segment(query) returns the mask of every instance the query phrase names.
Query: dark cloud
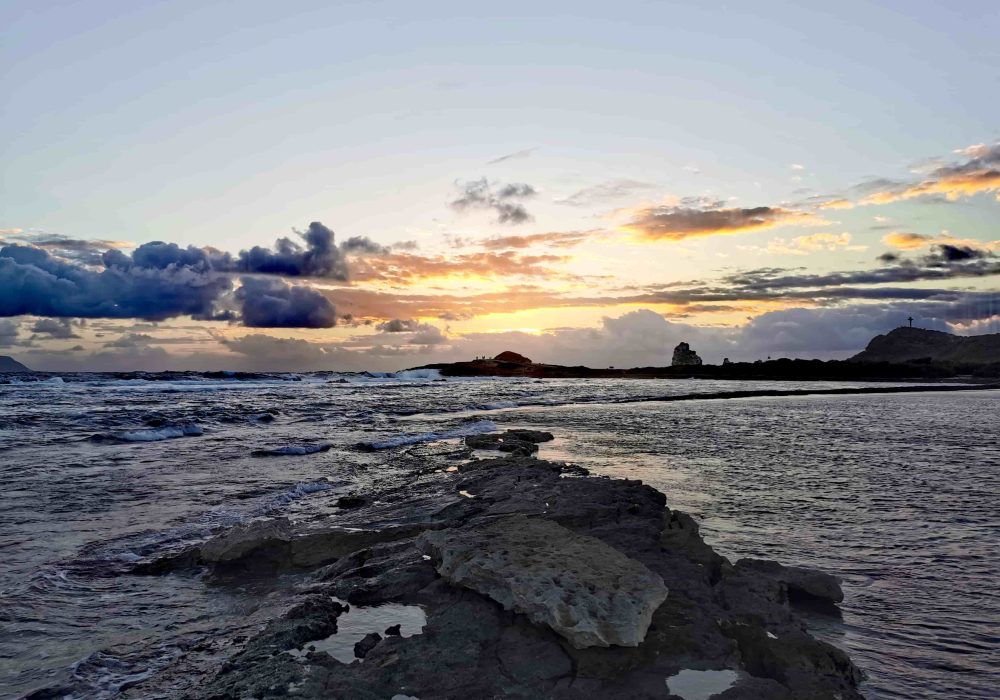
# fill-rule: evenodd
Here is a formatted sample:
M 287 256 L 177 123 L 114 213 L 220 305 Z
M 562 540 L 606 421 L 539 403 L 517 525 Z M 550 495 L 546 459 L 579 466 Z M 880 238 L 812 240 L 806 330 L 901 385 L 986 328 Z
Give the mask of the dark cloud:
M 532 217 L 520 201 L 534 196 L 538 193 L 532 186 L 522 183 L 511 183 L 495 188 L 486 178 L 459 184 L 460 196 L 449 205 L 457 211 L 463 212 L 472 209 L 489 209 L 496 213 L 498 224 L 519 224 L 529 221 Z
M 373 241 L 366 236 L 353 236 L 343 241 L 340 245 L 341 250 L 346 253 L 369 255 L 386 254 L 390 252 L 390 247 L 381 245 Z
M 420 247 L 417 241 L 413 240 L 406 240 L 404 241 L 399 241 L 391 244 L 390 248 L 403 251 L 417 251 Z
M 216 250 L 156 241 L 142 244 L 129 254 L 115 247 L 100 252 L 97 248 L 107 242 L 81 242 L 61 237 L 46 239 L 34 237 L 31 245 L 13 244 L 0 248 L 0 317 L 26 315 L 60 318 L 133 318 L 155 321 L 188 315 L 198 320 L 235 321 L 241 319 L 231 307 L 232 274 L 243 273 L 347 279 L 347 254 L 386 255 L 389 249 L 361 236 L 349 238 L 338 248 L 332 230 L 315 221 L 302 233 L 303 244 L 287 238 L 279 239 L 273 248 L 255 247 L 233 256 Z M 244 277 L 244 287 L 235 298 L 245 313 L 245 325 L 257 327 L 291 327 L 300 322 L 303 327 L 332 327 L 333 307 L 322 294 L 310 289 Z M 57 338 L 75 338 L 68 321 L 45 320 L 36 324 L 36 333 Z M 87 251 L 88 258 L 54 255 L 49 249 Z
M 289 285 L 279 280 L 263 278 L 242 277 L 240 287 L 235 294 L 235 299 L 240 304 L 243 326 L 263 328 L 328 328 L 336 325 L 336 311 L 334 306 L 323 294 L 309 287 Z
M 46 335 L 51 338 L 58 339 L 75 339 L 80 337 L 74 330 L 71 320 L 67 318 L 45 318 L 37 320 L 31 329 L 32 333 L 40 335 Z
M 340 280 L 348 280 L 348 267 L 344 252 L 335 243 L 333 231 L 319 222 L 311 222 L 306 231 L 296 231 L 304 240 L 305 246 L 287 237 L 277 239 L 273 249 L 258 246 L 242 251 L 233 259 L 226 255 L 217 258 L 212 262 L 216 269 L 233 272 L 295 276 L 325 277 Z M 355 241 L 368 241 L 359 237 Z
M 185 257 L 187 252 L 151 243 L 139 247 L 131 257 L 117 250 L 107 251 L 103 257 L 104 269 L 96 270 L 56 258 L 42 249 L 18 245 L 10 245 L 0 249 L 0 316 L 28 315 L 62 317 L 163 319 L 184 315 L 203 317 L 211 316 L 220 297 L 232 288 L 228 277 L 214 272 L 197 256 Z M 164 264 L 171 255 L 176 258 L 175 264 Z M 137 264 L 136 259 L 152 265 Z
M 724 208 L 719 202 L 709 203 L 705 206 L 690 206 L 682 202 L 680 206 L 662 205 L 640 208 L 630 212 L 630 221 L 623 227 L 648 240 L 682 240 L 693 237 L 740 233 L 772 228 L 792 224 L 814 224 L 822 222 L 814 214 L 797 210 L 766 206 L 747 208 Z
M 990 256 L 988 252 L 968 246 L 961 246 L 949 244 L 939 244 L 929 260 L 934 264 L 957 262 L 970 260 L 981 259 Z

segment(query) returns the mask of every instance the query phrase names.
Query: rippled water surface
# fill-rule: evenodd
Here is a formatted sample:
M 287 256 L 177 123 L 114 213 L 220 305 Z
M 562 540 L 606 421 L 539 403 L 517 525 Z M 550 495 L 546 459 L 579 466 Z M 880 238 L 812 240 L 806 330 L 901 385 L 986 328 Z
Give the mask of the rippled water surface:
M 415 442 L 518 426 L 550 428 L 558 437 L 540 456 L 575 461 L 603 474 L 642 479 L 665 492 L 670 505 L 696 514 L 709 541 L 728 557 L 761 556 L 822 568 L 846 578 L 842 619 L 812 615 L 809 622 L 820 636 L 848 650 L 870 676 L 864 691 L 869 698 L 994 698 L 1000 683 L 1000 602 L 996 583 L 1000 568 L 1000 392 L 768 398 L 663 403 L 634 401 L 667 395 L 763 388 L 835 387 L 845 385 L 674 380 L 441 380 L 413 374 L 393 377 L 314 375 L 226 379 L 192 376 L 114 378 L 80 374 L 0 385 L 0 697 L 51 687 L 51 698 L 172 697 L 171 688 L 156 686 L 184 650 L 254 629 L 285 605 L 294 579 L 245 581 L 212 587 L 193 576 L 139 577 L 120 573 L 133 560 L 207 536 L 218 527 L 277 512 L 296 519 L 321 518 L 336 495 L 363 490 L 373 477 L 394 472 Z

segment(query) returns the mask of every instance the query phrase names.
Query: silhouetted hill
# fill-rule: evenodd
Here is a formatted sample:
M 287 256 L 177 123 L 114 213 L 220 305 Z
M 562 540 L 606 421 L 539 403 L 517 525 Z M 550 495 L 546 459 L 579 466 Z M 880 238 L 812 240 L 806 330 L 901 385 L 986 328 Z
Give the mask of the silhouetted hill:
M 31 370 L 21 363 L 8 356 L 0 356 L 0 372 L 30 372 Z
M 898 363 L 925 360 L 937 363 L 946 363 L 968 365 L 982 365 L 1000 362 L 1000 334 L 972 336 L 958 336 L 943 332 L 909 327 L 900 327 L 884 335 L 877 336 L 871 340 L 865 350 L 851 358 L 851 362 L 885 362 Z

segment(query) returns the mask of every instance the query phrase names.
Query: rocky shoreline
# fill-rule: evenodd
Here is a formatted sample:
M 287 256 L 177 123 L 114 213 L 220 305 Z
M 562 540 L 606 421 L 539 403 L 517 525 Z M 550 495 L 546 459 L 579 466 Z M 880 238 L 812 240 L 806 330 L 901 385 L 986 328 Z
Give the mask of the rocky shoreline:
M 204 543 L 136 564 L 133 575 L 197 572 L 211 585 L 230 585 L 244 578 L 298 575 L 298 601 L 253 637 L 207 641 L 163 672 L 185 698 L 347 698 L 365 700 L 457 698 L 620 698 L 818 700 L 856 700 L 862 675 L 844 652 L 811 636 L 789 602 L 802 597 L 831 607 L 844 598 L 837 580 L 828 574 L 757 560 L 727 561 L 704 542 L 692 517 L 667 507 L 665 495 L 637 481 L 592 476 L 579 467 L 535 458 L 538 443 L 552 439 L 551 433 L 510 430 L 504 434 L 469 436 L 466 445 L 426 446 L 409 450 L 406 473 L 376 484 L 371 492 L 340 498 L 335 514 L 318 522 L 294 523 L 282 518 L 255 521 L 222 532 Z M 150 689 L 138 684 L 125 697 L 151 697 Z M 344 650 L 347 629 L 364 635 Z

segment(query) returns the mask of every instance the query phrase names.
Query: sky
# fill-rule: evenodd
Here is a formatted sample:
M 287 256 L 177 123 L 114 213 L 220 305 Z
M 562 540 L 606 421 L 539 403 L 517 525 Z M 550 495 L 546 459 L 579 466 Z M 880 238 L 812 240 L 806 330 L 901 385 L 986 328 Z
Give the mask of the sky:
M 515 350 L 537 361 L 619 367 L 667 364 L 677 342 L 686 341 L 708 362 L 786 357 L 844 358 L 862 349 L 870 338 L 905 323 L 962 334 L 1000 333 L 1000 11 L 994 1 L 940 2 L 508 2 L 490 5 L 450 2 L 60 2 L 8 0 L 0 8 L 0 352 L 47 370 L 245 369 L 250 370 L 389 370 Z

